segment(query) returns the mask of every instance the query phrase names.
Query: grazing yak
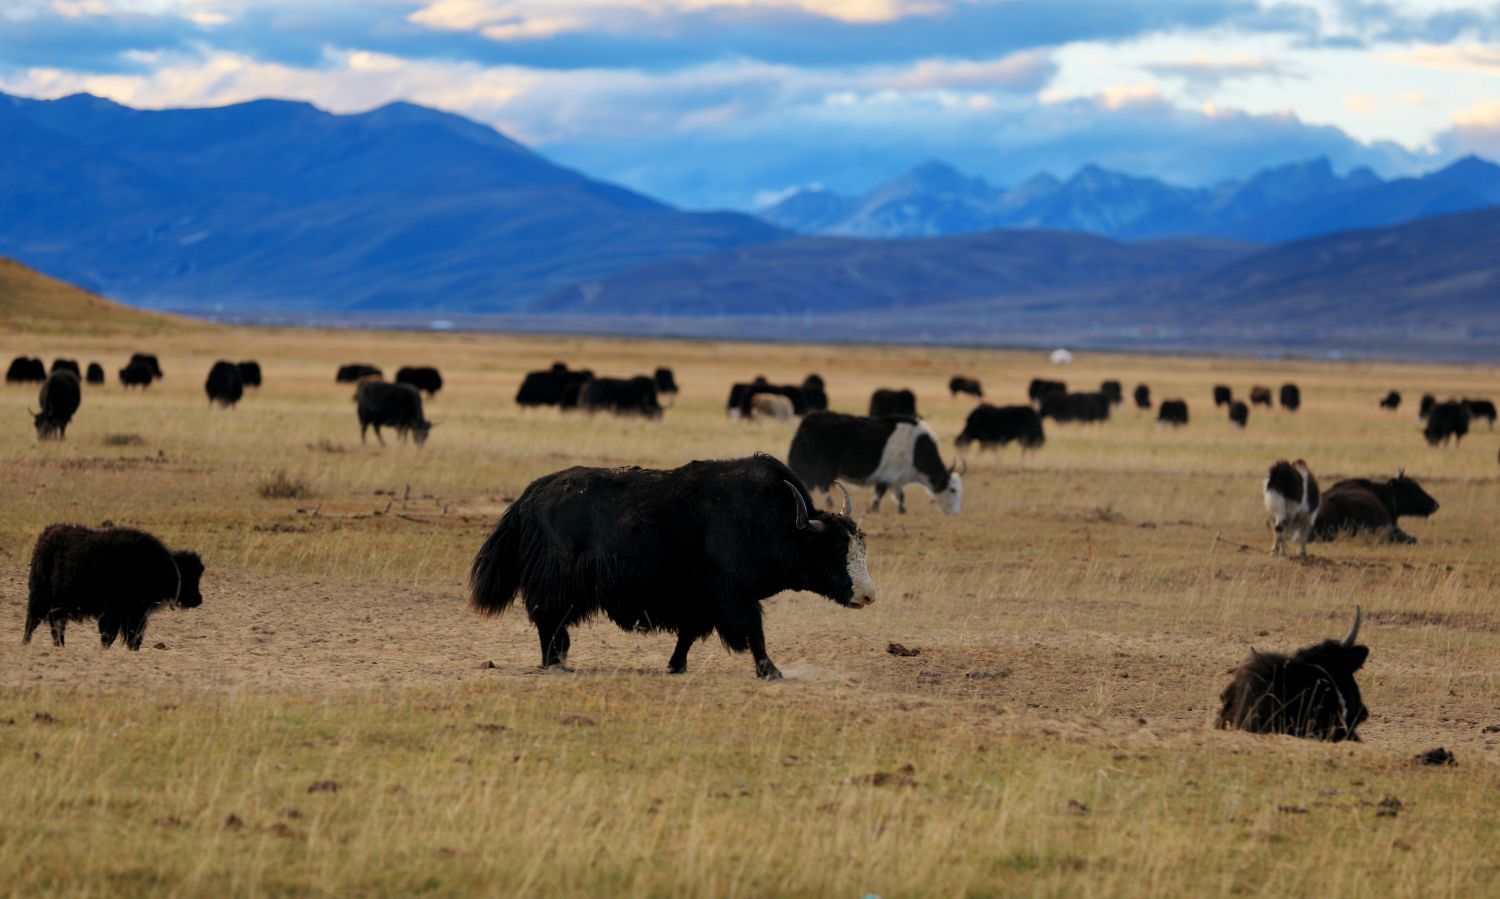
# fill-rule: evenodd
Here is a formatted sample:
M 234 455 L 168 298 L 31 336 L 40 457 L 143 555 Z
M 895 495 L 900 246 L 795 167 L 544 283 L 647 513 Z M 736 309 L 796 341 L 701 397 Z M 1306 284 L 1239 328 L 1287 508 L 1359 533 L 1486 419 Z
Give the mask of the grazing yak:
M 1099 393 L 1107 397 L 1111 405 L 1121 405 L 1123 402 L 1122 384 L 1117 380 L 1105 380 L 1101 384 Z
M 916 397 L 910 389 L 897 390 L 882 388 L 874 391 L 869 402 L 869 416 L 874 417 L 893 415 L 917 416 Z
M 594 378 L 582 384 L 577 395 L 577 407 L 591 413 L 606 411 L 619 415 L 640 415 L 650 419 L 661 418 L 663 411 L 658 400 L 654 378 L 645 376 L 637 376 L 629 379 L 609 378 Z
M 81 388 L 78 376 L 71 371 L 63 370 L 51 374 L 44 383 L 39 393 L 40 412 L 32 413 L 37 436 L 39 440 L 65 439 L 66 429 L 81 403 Z
M 43 530 L 36 543 L 30 563 L 29 598 L 22 642 L 28 643 L 40 621 L 47 620 L 55 646 L 63 646 L 66 622 L 97 618 L 102 643 L 107 649 L 122 632 L 128 649 L 140 650 L 148 616 L 162 606 L 191 609 L 202 604 L 200 581 L 205 569 L 197 553 L 170 550 L 155 537 L 139 530 L 109 527 L 98 531 L 78 525 L 54 524 Z
M 17 356 L 11 361 L 6 374 L 6 383 L 40 383 L 46 380 L 48 373 L 44 363 L 40 358 L 21 356 Z
M 262 386 L 262 371 L 258 362 L 253 360 L 247 360 L 236 363 L 243 385 L 247 388 L 258 388 Z
M 143 364 L 134 363 L 121 368 L 118 374 L 121 385 L 127 389 L 132 387 L 149 388 L 156 378 L 149 367 Z
M 386 426 L 395 428 L 399 439 L 404 441 L 409 433 L 417 446 L 424 445 L 433 424 L 425 420 L 420 391 L 408 384 L 399 384 L 376 380 L 364 380 L 359 383 L 354 397 L 361 434 L 361 443 L 365 445 L 367 429 L 373 427 L 380 445 L 385 446 L 380 428 Z
M 1143 383 L 1136 386 L 1134 393 L 1134 400 L 1137 408 L 1141 410 L 1148 410 L 1152 407 L 1151 392 L 1149 386 Z
M 1159 407 L 1156 422 L 1159 427 L 1169 425 L 1175 427 L 1187 426 L 1189 419 L 1189 410 L 1186 401 L 1181 399 L 1163 400 Z
M 82 367 L 76 360 L 63 358 L 55 358 L 49 370 L 49 374 L 61 371 L 69 371 L 82 381 L 84 375 Z
M 132 355 L 127 363 L 127 367 L 131 365 L 139 365 L 145 367 L 152 375 L 154 379 L 163 379 L 164 375 L 156 355 L 136 352 Z
M 1043 397 L 1039 409 L 1041 417 L 1050 418 L 1060 423 L 1073 422 L 1082 422 L 1086 423 L 1106 421 L 1110 418 L 1111 406 L 1109 398 L 1101 393 L 1083 393 L 1063 394 L 1051 393 Z
M 1222 406 L 1227 406 L 1231 404 L 1233 400 L 1232 391 L 1230 387 L 1223 385 L 1217 385 L 1213 387 L 1213 399 L 1215 407 Z
M 235 363 L 222 360 L 214 362 L 205 382 L 205 392 L 210 403 L 216 403 L 226 408 L 233 407 L 244 395 L 244 385 L 239 369 Z
M 1248 424 L 1249 408 L 1243 401 L 1235 401 L 1230 404 L 1228 415 L 1229 421 L 1237 428 L 1242 429 Z
M 1470 416 L 1467 408 L 1463 403 L 1451 401 L 1435 404 L 1429 412 L 1423 433 L 1426 440 L 1432 446 L 1446 445 L 1451 438 L 1457 446 L 1468 432 Z
M 1402 396 L 1398 391 L 1392 390 L 1380 401 L 1380 408 L 1393 411 L 1399 408 L 1402 400 Z
M 1275 537 L 1271 551 L 1274 556 L 1286 556 L 1286 540 L 1291 539 L 1298 541 L 1300 556 L 1306 556 L 1306 545 L 1313 531 L 1320 508 L 1319 486 L 1304 460 L 1298 459 L 1294 464 L 1280 459 L 1270 469 L 1263 486 L 1264 505 L 1270 516 Z
M 1261 405 L 1269 408 L 1273 408 L 1273 395 L 1270 388 L 1258 385 L 1253 387 L 1250 392 L 1250 401 L 1251 405 Z
M 1060 395 L 1067 394 L 1068 390 L 1065 382 L 1034 377 L 1028 386 L 1028 397 L 1034 403 L 1040 404 L 1048 395 Z
M 1279 401 L 1282 408 L 1288 411 L 1295 412 L 1300 408 L 1301 399 L 1300 390 L 1296 384 L 1290 383 L 1286 383 L 1281 386 L 1279 394 Z
M 571 627 L 602 613 L 626 631 L 664 631 L 678 635 L 667 671 L 682 674 L 693 643 L 716 632 L 724 645 L 735 652 L 751 651 L 758 677 L 774 681 L 782 676 L 766 652 L 760 601 L 786 590 L 812 591 L 848 607 L 861 608 L 876 600 L 876 591 L 867 570 L 865 537 L 851 518 L 847 493 L 842 514 L 814 510 L 806 489 L 787 466 L 767 455 L 734 460 L 696 461 L 673 470 L 572 468 L 537 478 L 504 513 L 476 557 L 470 574 L 471 607 L 487 617 L 506 611 L 519 591 L 539 636 L 542 668 L 566 668 Z
M 981 383 L 976 379 L 956 375 L 950 379 L 949 386 L 951 396 L 955 398 L 962 393 L 982 400 L 983 392 Z
M 106 383 L 106 376 L 103 367 L 97 362 L 90 362 L 86 371 L 86 382 L 91 385 L 101 385 Z
M 654 380 L 658 396 L 670 396 L 674 398 L 680 392 L 672 369 L 667 367 L 658 367 L 654 373 Z
M 1252 647 L 1250 657 L 1235 669 L 1230 683 L 1221 694 L 1222 705 L 1216 724 L 1221 729 L 1234 729 L 1263 734 L 1281 734 L 1327 741 L 1359 740 L 1356 729 L 1369 717 L 1354 676 L 1368 660 L 1369 648 L 1356 644 L 1362 612 L 1357 605 L 1353 625 L 1343 641 L 1328 640 L 1301 649 L 1292 655 L 1258 652 Z
M 1424 394 L 1420 401 L 1418 415 L 1419 419 L 1426 420 L 1437 402 L 1435 396 L 1431 394 Z
M 829 492 L 836 479 L 875 489 L 870 511 L 876 511 L 887 490 L 894 491 L 900 514 L 905 512 L 904 487 L 915 482 L 930 491 L 936 504 L 947 514 L 960 514 L 963 481 L 956 465 L 947 468 L 941 459 L 937 437 L 927 424 L 914 416 L 862 417 L 829 412 L 808 414 L 801 423 L 790 446 L 787 462 L 809 488 Z
M 383 378 L 383 371 L 379 367 L 361 363 L 351 363 L 339 366 L 336 376 L 336 383 L 356 383 L 366 378 Z
M 1323 494 L 1313 533 L 1314 539 L 1325 541 L 1362 534 L 1374 534 L 1389 542 L 1413 544 L 1418 540 L 1398 528 L 1399 517 L 1405 515 L 1428 517 L 1437 512 L 1441 505 L 1414 480 L 1406 477 L 1402 468 L 1395 478 L 1380 482 L 1367 479 L 1350 479 L 1337 482 Z
M 523 408 L 550 406 L 562 408 L 577 408 L 578 396 L 583 384 L 594 378 L 592 370 L 569 370 L 565 364 L 558 362 L 549 370 L 531 372 L 526 375 L 516 395 L 516 403 Z
M 425 393 L 430 398 L 443 388 L 443 380 L 441 374 L 436 368 L 428 366 L 405 366 L 398 369 L 393 382 L 408 384 Z
M 1028 405 L 997 407 L 983 402 L 970 413 L 962 431 L 956 440 L 956 445 L 961 451 L 977 441 L 981 449 L 1001 448 L 1012 442 L 1018 442 L 1023 451 L 1039 448 L 1045 441 L 1042 419 L 1037 410 Z
M 1496 407 L 1492 401 L 1485 399 L 1470 399 L 1466 398 L 1461 401 L 1468 412 L 1471 419 L 1484 419 L 1492 431 L 1496 418 Z

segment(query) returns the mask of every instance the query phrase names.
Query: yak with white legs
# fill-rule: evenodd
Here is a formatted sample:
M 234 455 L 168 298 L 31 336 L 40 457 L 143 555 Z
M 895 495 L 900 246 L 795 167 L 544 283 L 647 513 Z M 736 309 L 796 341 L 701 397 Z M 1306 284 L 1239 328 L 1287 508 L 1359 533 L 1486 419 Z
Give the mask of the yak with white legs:
M 1301 556 L 1306 556 L 1306 545 L 1313 530 L 1320 506 L 1319 488 L 1316 479 L 1304 461 L 1300 459 L 1295 462 L 1280 460 L 1271 467 L 1263 486 L 1264 502 L 1275 536 L 1271 552 L 1277 556 L 1285 556 L 1287 541 L 1296 541 Z

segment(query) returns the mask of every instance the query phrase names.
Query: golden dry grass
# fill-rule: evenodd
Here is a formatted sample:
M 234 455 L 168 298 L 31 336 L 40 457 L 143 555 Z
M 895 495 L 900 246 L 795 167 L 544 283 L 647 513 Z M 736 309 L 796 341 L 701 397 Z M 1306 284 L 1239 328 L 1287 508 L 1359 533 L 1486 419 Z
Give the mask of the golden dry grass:
M 1492 395 L 1496 369 L 1087 355 L 1065 370 L 1026 353 L 214 328 L 153 336 L 8 333 L 0 352 L 97 359 L 113 370 L 135 349 L 159 352 L 167 379 L 146 393 L 89 389 L 65 444 L 38 445 L 23 414 L 34 388 L 0 390 L 0 620 L 0 841 L 0 885 L 13 894 L 945 896 L 1474 896 L 1496 893 L 1500 718 L 1496 436 L 1480 428 L 1457 451 L 1426 448 L 1411 412 L 1376 409 L 1383 392 Z M 1193 425 L 1165 432 L 1128 407 L 1106 426 L 1052 426 L 1042 452 L 971 455 L 962 516 L 944 517 L 913 487 L 907 515 L 863 515 L 880 602 L 857 612 L 802 594 L 767 603 L 767 644 L 788 681 L 757 683 L 750 659 L 700 645 L 684 678 L 661 675 L 673 641 L 593 624 L 574 636 L 575 676 L 536 675 L 536 637 L 520 614 L 482 621 L 462 602 L 468 562 L 505 504 L 535 476 L 572 464 L 665 466 L 762 450 L 784 455 L 791 426 L 728 423 L 721 412 L 728 385 L 758 373 L 791 382 L 813 369 L 826 376 L 835 408 L 861 409 L 874 386 L 911 386 L 948 447 L 970 405 L 945 394 L 951 373 L 980 376 L 995 401 L 1018 401 L 1033 374 L 1087 385 L 1109 376 L 1191 402 Z M 100 650 L 88 627 L 73 625 L 68 646 L 19 645 L 30 542 L 46 522 L 108 520 L 146 528 L 205 555 L 204 606 L 154 618 L 141 654 Z M 1343 632 L 1355 602 L 1365 605 L 1372 659 L 1360 679 L 1373 715 L 1362 743 L 1332 746 L 1211 731 L 1215 694 L 1248 645 L 1283 650 Z M 1258 482 L 1278 456 L 1305 456 L 1324 481 L 1408 469 L 1444 504 L 1433 520 L 1409 522 L 1420 545 L 1316 544 L 1308 564 L 1269 559 Z M 518 411 L 510 401 L 521 373 L 557 359 L 624 376 L 672 364 L 685 391 L 660 423 Z M 426 448 L 360 446 L 349 386 L 332 383 L 337 363 L 439 364 L 449 385 L 427 409 L 438 425 Z M 1300 382 L 1306 403 L 1299 414 L 1253 412 L 1249 430 L 1235 433 L 1207 402 L 1211 384 L 1274 384 Z M 208 406 L 201 381 L 217 357 L 260 359 L 266 383 L 231 411 Z M 1457 768 L 1417 767 L 1410 757 L 1440 744 L 1457 753 Z M 261 495 L 280 472 L 307 494 L 285 499 Z M 913 658 L 887 654 L 890 641 L 920 650 Z
M 175 331 L 212 329 L 210 325 L 173 316 L 145 312 L 122 305 L 63 281 L 50 277 L 13 260 L 0 257 L 0 326 L 10 333 L 28 332 L 65 335 L 130 333 L 144 335 Z

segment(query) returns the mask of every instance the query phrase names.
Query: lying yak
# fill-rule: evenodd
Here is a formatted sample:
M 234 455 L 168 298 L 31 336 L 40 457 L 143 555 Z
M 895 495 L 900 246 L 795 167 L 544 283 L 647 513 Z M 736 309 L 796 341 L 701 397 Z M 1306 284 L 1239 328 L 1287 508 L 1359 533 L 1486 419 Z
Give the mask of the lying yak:
M 433 425 L 424 418 L 421 393 L 410 384 L 398 384 L 376 380 L 362 380 L 358 385 L 355 395 L 362 445 L 366 442 L 367 428 L 373 427 L 380 445 L 385 446 L 380 427 L 394 427 L 400 439 L 404 441 L 409 433 L 417 446 L 424 445 Z
M 829 412 L 807 414 L 801 423 L 789 449 L 788 464 L 810 488 L 827 492 L 835 481 L 842 479 L 863 486 L 873 486 L 875 492 L 870 511 L 877 511 L 886 491 L 894 491 L 900 514 L 905 512 L 904 487 L 914 483 L 925 487 L 945 514 L 960 514 L 963 484 L 957 461 L 952 467 L 945 466 L 940 456 L 938 438 L 925 421 L 909 416 L 862 417 Z
M 1398 528 L 1400 515 L 1427 517 L 1438 512 L 1439 503 L 1400 469 L 1396 478 L 1380 482 L 1367 479 L 1350 479 L 1337 482 L 1323 494 L 1313 532 L 1314 539 L 1328 541 L 1343 537 L 1365 534 L 1375 535 L 1389 542 L 1413 544 L 1418 540 Z
M 1329 741 L 1360 740 L 1355 729 L 1369 717 L 1354 676 L 1367 660 L 1369 648 L 1355 643 L 1362 618 L 1357 606 L 1352 628 L 1342 641 L 1329 640 L 1298 650 L 1295 654 L 1261 653 L 1252 648 L 1250 657 L 1235 669 L 1233 679 L 1221 694 L 1222 706 L 1216 725 L 1221 729 L 1235 729 L 1264 734 L 1282 734 Z
M 63 370 L 51 374 L 44 383 L 39 393 L 40 412 L 32 413 L 37 436 L 39 440 L 64 439 L 67 426 L 81 404 L 81 388 L 78 376 L 71 371 Z
M 1263 486 L 1264 504 L 1270 516 L 1275 536 L 1271 553 L 1277 556 L 1285 556 L 1287 539 L 1299 542 L 1300 555 L 1306 556 L 1306 546 L 1320 511 L 1320 496 L 1318 483 L 1305 461 L 1299 459 L 1294 464 L 1281 459 L 1272 465 Z
M 193 608 L 201 605 L 200 579 L 205 569 L 196 552 L 169 550 L 154 536 L 137 530 L 114 527 L 96 530 L 77 525 L 55 524 L 46 528 L 37 539 L 30 564 L 30 592 L 23 639 L 28 644 L 37 625 L 44 620 L 49 624 L 54 644 L 63 647 L 66 622 L 97 618 L 102 644 L 108 648 L 122 632 L 128 649 L 140 650 L 148 616 L 161 607 Z
M 472 607 L 487 617 L 506 611 L 519 591 L 539 636 L 542 668 L 566 668 L 571 627 L 602 613 L 626 631 L 665 631 L 678 635 L 668 672 L 683 674 L 692 643 L 716 632 L 724 645 L 735 652 L 751 651 L 758 677 L 773 680 L 782 677 L 766 651 L 760 602 L 784 590 L 816 592 L 842 605 L 860 609 L 877 596 L 867 570 L 865 537 L 850 517 L 847 493 L 842 514 L 811 510 L 809 493 L 789 467 L 768 455 L 734 460 L 693 462 L 673 470 L 572 468 L 538 478 L 506 511 L 474 560 L 470 578 Z

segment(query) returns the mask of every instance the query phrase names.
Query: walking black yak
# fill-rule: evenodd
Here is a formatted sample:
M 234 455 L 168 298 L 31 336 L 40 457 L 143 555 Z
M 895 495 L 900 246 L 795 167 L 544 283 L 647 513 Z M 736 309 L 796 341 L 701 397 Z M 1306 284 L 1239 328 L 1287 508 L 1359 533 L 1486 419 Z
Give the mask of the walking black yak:
M 417 446 L 424 445 L 433 425 L 424 418 L 421 393 L 412 385 L 373 380 L 364 380 L 359 382 L 355 395 L 362 445 L 366 442 L 367 428 L 373 427 L 380 445 L 384 446 L 381 426 L 395 427 L 399 438 L 404 441 L 409 433 Z
M 566 668 L 571 627 L 602 613 L 626 631 L 664 631 L 677 634 L 677 645 L 668 664 L 669 673 L 684 673 L 691 644 L 716 632 L 726 648 L 753 653 L 757 677 L 775 680 L 782 676 L 766 652 L 760 601 L 788 589 L 816 592 L 842 605 L 861 609 L 877 596 L 867 570 L 865 537 L 850 517 L 847 494 L 842 514 L 814 510 L 806 488 L 787 466 L 768 455 L 733 460 L 693 462 L 673 470 L 572 468 L 537 478 L 505 512 L 474 560 L 470 581 L 472 608 L 489 617 L 507 610 L 519 591 L 539 637 L 542 668 Z
M 1328 741 L 1359 740 L 1356 729 L 1369 717 L 1354 676 L 1368 659 L 1368 647 L 1355 644 L 1361 621 L 1360 609 L 1356 607 L 1353 625 L 1343 641 L 1328 640 L 1301 649 L 1290 656 L 1277 653 L 1260 653 L 1252 647 L 1250 657 L 1234 670 L 1233 679 L 1221 694 L 1222 706 L 1216 723 L 1220 729 L 1236 729 L 1262 734 L 1282 734 Z
M 44 383 L 39 394 L 40 412 L 33 413 L 35 429 L 39 440 L 65 439 L 66 429 L 81 403 L 81 388 L 78 376 L 67 369 L 51 374 Z
M 41 533 L 35 545 L 30 564 L 29 598 L 22 642 L 29 643 L 37 624 L 47 620 L 55 646 L 63 646 L 66 622 L 97 618 L 102 644 L 108 648 L 122 631 L 127 648 L 139 651 L 148 616 L 162 606 L 192 608 L 201 605 L 200 580 L 205 569 L 196 552 L 169 550 L 153 535 L 126 528 L 92 529 L 78 525 L 52 524 Z

